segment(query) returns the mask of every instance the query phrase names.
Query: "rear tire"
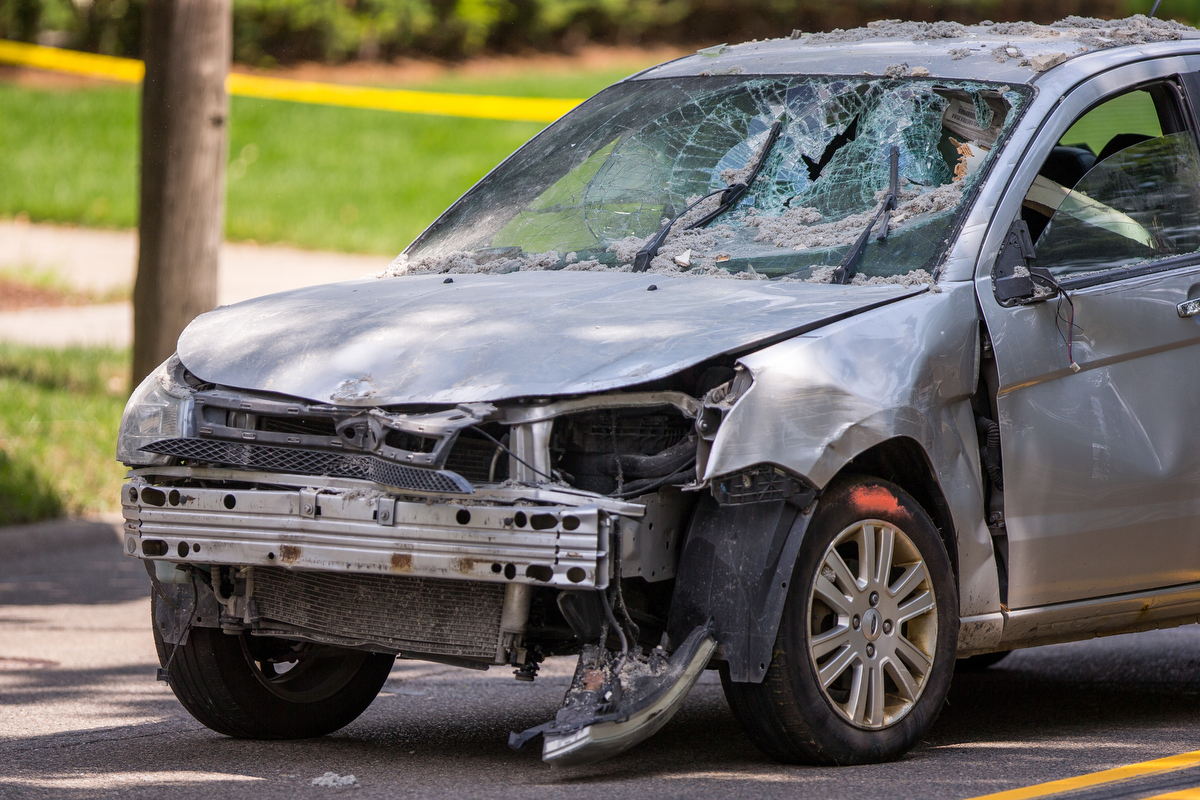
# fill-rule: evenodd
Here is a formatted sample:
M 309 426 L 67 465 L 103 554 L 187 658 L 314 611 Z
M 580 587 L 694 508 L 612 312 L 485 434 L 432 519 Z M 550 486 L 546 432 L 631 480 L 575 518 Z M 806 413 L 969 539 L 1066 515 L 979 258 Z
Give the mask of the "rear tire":
M 823 495 L 800 548 L 768 671 L 760 684 L 732 682 L 722 669 L 722 685 L 735 716 L 756 746 L 772 758 L 787 763 L 842 765 L 884 762 L 899 757 L 919 741 L 933 723 L 947 695 L 954 670 L 958 630 L 957 593 L 951 564 L 937 528 L 913 497 L 890 482 L 872 478 L 855 478 L 834 483 Z
M 168 667 L 169 685 L 182 705 L 195 719 L 216 732 L 237 738 L 260 739 L 297 739 L 321 736 L 334 732 L 356 719 L 373 701 L 389 675 L 395 657 L 267 637 L 254 637 L 247 633 L 231 635 L 214 628 L 191 628 L 186 645 L 175 647 L 164 642 L 156 625 L 154 635 L 160 666 Z

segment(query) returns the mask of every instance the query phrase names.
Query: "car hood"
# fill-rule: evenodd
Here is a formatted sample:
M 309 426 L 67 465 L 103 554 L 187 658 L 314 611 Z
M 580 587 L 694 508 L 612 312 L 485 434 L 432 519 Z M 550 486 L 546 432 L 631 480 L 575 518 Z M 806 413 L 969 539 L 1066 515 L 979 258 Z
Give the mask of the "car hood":
M 354 406 L 495 401 L 517 397 L 585 394 L 634 385 L 665 377 L 723 353 L 743 352 L 922 291 L 925 287 L 827 285 L 704 278 L 674 278 L 650 274 L 567 272 L 519 272 L 510 274 L 420 275 L 327 284 L 266 296 L 214 310 L 195 319 L 179 338 L 178 353 L 184 365 L 202 381 L 253 391 L 272 392 L 323 403 Z

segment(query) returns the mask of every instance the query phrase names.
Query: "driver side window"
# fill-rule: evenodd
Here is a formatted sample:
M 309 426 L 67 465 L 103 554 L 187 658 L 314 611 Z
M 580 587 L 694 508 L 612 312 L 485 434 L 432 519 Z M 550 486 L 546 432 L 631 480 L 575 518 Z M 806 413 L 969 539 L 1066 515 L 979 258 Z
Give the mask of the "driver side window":
M 1059 278 L 1114 269 L 1200 251 L 1200 155 L 1193 134 L 1185 127 L 1176 94 L 1168 84 L 1132 91 L 1103 102 L 1082 116 L 1055 147 L 1025 198 L 1023 213 L 1035 240 L 1036 263 Z

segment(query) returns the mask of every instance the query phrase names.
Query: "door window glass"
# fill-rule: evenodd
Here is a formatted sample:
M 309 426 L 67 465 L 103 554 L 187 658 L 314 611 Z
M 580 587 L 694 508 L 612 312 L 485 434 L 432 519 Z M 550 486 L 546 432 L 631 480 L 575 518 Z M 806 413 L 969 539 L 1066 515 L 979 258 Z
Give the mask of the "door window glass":
M 1034 185 L 1027 197 L 1054 211 L 1035 246 L 1036 263 L 1058 277 L 1108 270 L 1200 251 L 1200 155 L 1190 131 L 1151 138 L 1123 149 L 1097 162 L 1070 191 L 1060 187 Z
M 1060 199 L 1097 165 L 1119 152 L 1138 143 L 1180 131 L 1174 89 L 1164 83 L 1149 87 L 1133 90 L 1109 99 L 1092 108 L 1074 122 L 1049 153 L 1023 203 L 1022 216 L 1029 229 L 1032 240 L 1036 242 L 1060 203 Z

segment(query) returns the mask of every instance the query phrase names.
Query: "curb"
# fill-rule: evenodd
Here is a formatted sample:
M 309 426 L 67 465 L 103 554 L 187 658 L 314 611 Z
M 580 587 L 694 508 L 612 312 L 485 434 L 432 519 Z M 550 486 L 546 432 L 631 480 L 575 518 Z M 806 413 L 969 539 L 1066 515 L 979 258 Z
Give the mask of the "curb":
M 6 558 L 35 554 L 43 554 L 62 549 L 92 546 L 103 544 L 121 547 L 123 523 L 116 514 L 92 518 L 67 518 L 32 524 L 6 526 L 0 527 L 0 557 Z

